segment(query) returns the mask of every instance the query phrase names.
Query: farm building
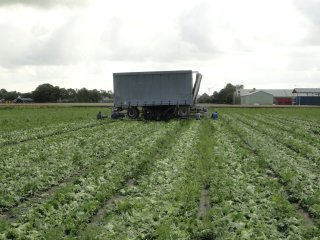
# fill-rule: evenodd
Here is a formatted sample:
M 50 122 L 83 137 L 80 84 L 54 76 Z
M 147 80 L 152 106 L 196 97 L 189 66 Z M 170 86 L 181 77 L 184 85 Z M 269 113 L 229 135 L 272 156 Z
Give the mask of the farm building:
M 295 88 L 292 93 L 293 93 L 293 104 L 296 105 L 320 105 L 320 88 Z
M 255 97 L 260 95 L 251 95 L 250 94 L 261 91 L 272 95 L 272 101 L 266 101 L 269 103 L 265 103 L 259 102 L 256 98 L 256 103 L 262 105 L 270 105 L 274 104 L 279 105 L 292 105 L 292 100 L 293 94 L 291 89 L 258 89 L 252 88 L 254 89 L 237 89 L 235 93 L 234 94 L 234 104 L 238 104 L 247 105 L 247 101 L 243 101 L 243 100 L 248 98 L 247 96 L 250 95 L 248 96 Z M 260 100 L 265 102 L 264 99 Z M 243 98 L 245 96 L 247 97 Z
M 273 103 L 277 105 L 292 105 L 292 96 L 293 98 L 292 90 L 282 89 L 274 89 L 272 90 L 268 90 L 267 92 L 272 94 L 274 97 L 274 101 Z
M 264 91 L 256 91 L 241 96 L 241 104 L 248 105 L 272 105 L 273 103 L 273 95 Z
M 19 95 L 18 98 L 17 98 L 12 102 L 17 103 L 33 103 L 34 102 L 33 99 L 29 98 L 21 98 Z

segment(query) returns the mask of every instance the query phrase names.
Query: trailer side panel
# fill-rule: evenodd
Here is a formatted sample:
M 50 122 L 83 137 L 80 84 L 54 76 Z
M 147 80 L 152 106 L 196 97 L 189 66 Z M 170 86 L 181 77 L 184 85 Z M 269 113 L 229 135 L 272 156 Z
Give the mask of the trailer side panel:
M 114 89 L 114 103 L 115 107 L 126 107 L 130 106 L 134 107 L 147 106 L 176 105 L 192 105 L 193 101 L 192 90 L 192 70 L 186 71 L 174 71 L 152 72 L 117 73 L 113 73 Z

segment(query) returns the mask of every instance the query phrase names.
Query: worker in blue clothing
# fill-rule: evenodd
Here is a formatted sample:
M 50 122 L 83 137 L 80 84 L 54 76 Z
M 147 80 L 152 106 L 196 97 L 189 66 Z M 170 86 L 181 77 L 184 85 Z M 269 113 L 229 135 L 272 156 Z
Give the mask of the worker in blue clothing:
M 119 113 L 117 111 L 113 111 L 111 115 L 111 118 L 114 119 L 118 119 L 119 117 Z
M 111 118 L 114 119 L 124 118 L 126 116 L 124 114 L 117 111 L 113 111 L 111 115 Z
M 218 120 L 218 113 L 216 111 L 212 113 L 212 119 L 214 120 Z

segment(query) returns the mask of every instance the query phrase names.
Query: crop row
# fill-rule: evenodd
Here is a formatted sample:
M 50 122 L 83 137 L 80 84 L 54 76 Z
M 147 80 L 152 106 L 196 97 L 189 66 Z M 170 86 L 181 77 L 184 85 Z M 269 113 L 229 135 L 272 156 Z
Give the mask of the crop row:
M 319 165 L 320 155 L 320 150 L 318 147 L 314 146 L 310 143 L 311 144 L 306 144 L 307 142 L 303 138 L 296 134 L 293 134 L 289 132 L 284 132 L 277 128 L 272 128 L 267 124 L 260 121 L 239 115 L 233 115 L 236 119 L 246 124 L 252 128 L 269 136 L 280 144 L 284 145 L 295 151 L 295 154 L 299 154 L 309 159 Z M 313 145 L 319 145 L 318 140 Z
M 199 138 L 197 135 L 200 123 L 194 121 L 187 131 L 181 135 L 177 142 L 170 147 L 169 151 L 154 163 L 151 171 L 140 178 L 135 185 L 128 186 L 127 188 L 122 190 L 123 198 L 115 203 L 105 216 L 99 227 L 94 228 L 89 231 L 86 230 L 83 234 L 89 239 L 88 233 L 94 233 L 95 239 L 186 239 L 190 238 L 191 228 L 195 224 L 197 212 L 199 194 L 201 185 L 198 180 L 197 176 L 198 160 L 195 148 L 198 144 Z
M 0 171 L 0 205 L 2 209 L 10 208 L 19 202 L 37 192 L 51 187 L 66 179 L 71 175 L 82 171 L 91 166 L 105 161 L 105 157 L 127 148 L 135 141 L 139 139 L 140 134 L 149 132 L 155 130 L 153 125 L 137 123 L 128 124 L 120 122 L 111 126 L 107 125 L 103 125 L 88 129 L 83 129 L 74 132 L 40 140 L 26 142 L 17 146 L 7 147 L 0 150 L 2 157 L 1 161 L 2 167 Z M 124 141 L 129 145 L 122 145 Z
M 255 121 L 260 122 L 273 129 L 277 129 L 279 131 L 284 134 L 289 135 L 304 142 L 314 146 L 318 148 L 320 148 L 319 136 L 318 135 L 311 132 L 306 131 L 304 125 L 296 125 L 288 124 L 288 122 L 281 122 L 274 119 L 268 115 L 264 114 L 256 115 L 241 114 L 243 115 L 247 118 L 251 118 L 250 119 Z
M 310 140 L 306 129 L 294 126 L 301 120 L 295 119 L 287 125 L 283 123 L 277 124 L 278 117 L 230 113 L 221 115 L 218 121 L 203 119 L 199 121 L 143 122 L 135 121 L 119 121 L 83 122 L 78 125 L 72 123 L 62 124 L 63 130 L 50 125 L 47 133 L 25 130 L 21 132 L 30 134 L 30 138 L 18 138 L 8 141 L 0 148 L 0 239 L 216 239 L 316 239 L 320 234 L 320 199 L 319 152 L 316 132 L 312 132 Z M 311 122 L 308 129 L 314 129 Z
M 171 122 L 159 128 L 159 124 L 150 124 L 148 131 L 141 131 L 141 127 L 134 133 L 136 141 L 132 143 L 128 142 L 129 148 L 125 150 L 119 149 L 117 153 L 106 158 L 104 164 L 94 167 L 73 182 L 61 187 L 57 192 L 50 196 L 43 202 L 34 206 L 25 214 L 20 217 L 16 223 L 9 224 L 4 232 L 3 236 L 10 237 L 18 237 L 24 236 L 28 239 L 32 239 L 41 237 L 45 238 L 58 238 L 67 235 L 75 235 L 85 225 L 90 221 L 90 219 L 106 200 L 112 197 L 125 183 L 130 178 L 135 177 L 147 162 L 152 161 L 152 157 L 169 132 L 174 132 L 179 125 L 177 122 Z M 100 139 L 96 139 L 95 143 L 99 143 Z M 122 139 L 121 147 L 125 143 Z
M 88 128 L 93 127 L 105 122 L 92 121 L 94 120 L 86 121 L 80 121 L 75 122 L 67 123 L 52 124 L 52 125 L 35 128 L 30 129 L 18 130 L 7 132 L 0 132 L 0 146 L 10 145 L 36 139 L 40 139 L 46 137 L 73 131 L 79 130 L 83 128 Z
M 299 201 L 301 205 L 307 209 L 315 219 L 320 219 L 320 200 L 319 196 L 320 192 L 319 180 L 319 173 L 314 168 L 310 162 L 306 161 L 306 159 L 299 156 L 298 155 L 294 156 L 290 154 L 287 148 L 281 148 L 277 141 L 265 135 L 245 124 L 241 122 L 237 121 L 230 117 L 224 115 L 224 119 L 228 122 L 230 127 L 249 145 L 255 150 L 259 157 L 263 159 L 274 173 L 279 176 L 289 194 L 289 198 L 295 199 L 295 201 Z
M 278 122 L 281 122 L 285 124 L 289 124 L 289 126 L 297 127 L 302 128 L 307 132 L 319 135 L 320 133 L 320 125 L 319 121 L 313 120 L 307 119 L 309 120 L 303 120 L 299 118 L 295 117 L 291 117 L 274 114 L 267 117 L 270 118 Z
M 212 207 L 208 221 L 204 226 L 201 236 L 209 236 L 213 239 L 286 239 L 306 236 L 310 236 L 302 218 L 297 214 L 296 210 L 286 198 L 282 187 L 276 178 L 270 177 L 266 166 L 261 158 L 249 152 L 241 146 L 241 139 L 235 134 L 231 132 L 228 125 L 217 124 L 216 136 L 217 142 L 213 150 L 214 154 L 212 164 L 210 189 L 211 203 Z
M 275 129 L 269 128 L 265 125 L 261 124 L 257 121 L 250 120 L 248 119 L 244 119 L 240 116 L 233 116 L 233 119 L 244 125 L 249 128 L 256 131 L 258 135 L 262 136 L 265 140 L 273 143 L 277 149 L 283 151 L 290 157 L 296 161 L 300 163 L 301 166 L 307 169 L 314 174 L 318 174 L 319 168 L 320 153 L 318 149 L 313 146 L 306 143 L 302 141 L 298 138 L 294 137 L 287 133 L 283 133 Z
M 155 170 L 140 178 L 135 185 L 131 185 L 121 191 L 121 197 L 110 208 L 100 225 L 84 230 L 81 237 L 86 238 L 94 237 L 98 239 L 166 239 L 239 239 L 267 238 L 276 239 L 299 238 L 311 239 L 319 234 L 312 224 L 306 222 L 298 212 L 297 208 L 287 200 L 286 190 L 278 178 L 270 175 L 270 170 L 265 159 L 253 154 L 242 147 L 241 142 L 242 137 L 231 132 L 228 125 L 215 124 L 207 129 L 203 123 L 196 130 L 201 138 L 183 137 L 173 147 L 152 166 Z M 211 211 L 208 207 L 200 217 L 199 199 L 205 190 L 209 190 Z M 194 141 L 192 145 L 187 145 L 190 139 Z M 188 153 L 191 148 L 193 153 Z M 175 154 L 171 152 L 175 149 Z

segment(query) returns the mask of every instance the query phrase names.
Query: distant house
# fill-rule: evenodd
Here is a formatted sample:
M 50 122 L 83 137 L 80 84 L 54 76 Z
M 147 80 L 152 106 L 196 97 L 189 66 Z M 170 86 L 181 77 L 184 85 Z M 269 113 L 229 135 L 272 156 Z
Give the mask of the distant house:
M 296 105 L 320 105 L 320 88 L 296 88 L 292 91 L 293 95 L 293 104 Z
M 264 105 L 273 105 L 271 104 L 280 105 L 292 105 L 292 98 L 293 96 L 292 89 L 258 89 L 252 88 L 254 89 L 237 89 L 234 94 L 234 104 L 240 104 L 245 105 L 249 104 L 242 99 L 246 99 L 251 97 L 250 96 L 257 98 L 260 94 L 256 95 L 252 94 L 253 93 L 261 91 L 265 93 L 271 94 L 273 97 L 272 101 L 268 100 L 268 103 L 264 104 L 257 102 L 257 104 Z M 256 102 L 259 99 L 255 99 Z M 243 96 L 248 96 L 244 98 L 243 97 Z M 260 100 L 263 101 L 265 100 Z
M 5 103 L 5 99 L 0 99 L 0 103 Z
M 33 99 L 29 98 L 21 98 L 19 95 L 18 98 L 17 98 L 12 102 L 17 103 L 32 103 L 35 101 Z
M 113 103 L 114 100 L 108 97 L 106 97 L 102 98 L 99 102 L 100 103 Z
M 264 91 L 255 91 L 241 96 L 241 104 L 248 105 L 272 105 L 273 103 L 273 95 Z

